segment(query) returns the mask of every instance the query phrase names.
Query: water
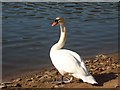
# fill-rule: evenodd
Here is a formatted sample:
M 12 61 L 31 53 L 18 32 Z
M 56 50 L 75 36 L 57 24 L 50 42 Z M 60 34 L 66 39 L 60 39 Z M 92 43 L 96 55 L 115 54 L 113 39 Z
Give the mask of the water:
M 117 3 L 98 3 L 100 2 L 92 3 L 81 3 L 83 2 L 77 3 L 62 3 L 38 2 L 34 3 L 30 2 L 24 2 L 18 3 L 11 2 L 7 3 L 2 3 L 3 8 L 2 29 L 2 37 L 3 47 L 3 78 L 7 76 L 8 75 L 14 75 L 18 72 L 35 70 L 47 65 L 51 65 L 51 62 L 49 56 L 49 52 L 50 48 L 59 38 L 59 26 L 53 27 L 51 27 L 51 25 L 54 20 L 57 16 L 61 16 L 64 17 L 67 24 L 68 32 L 68 36 L 65 48 L 75 51 L 80 54 L 83 58 L 95 56 L 95 55 L 103 53 L 110 53 L 117 52 L 118 48 L 117 46 L 118 44 L 118 8 Z

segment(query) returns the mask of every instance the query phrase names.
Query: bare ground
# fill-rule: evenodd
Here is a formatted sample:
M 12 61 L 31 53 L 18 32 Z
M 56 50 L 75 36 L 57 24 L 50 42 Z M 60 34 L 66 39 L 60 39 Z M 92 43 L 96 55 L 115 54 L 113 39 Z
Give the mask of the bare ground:
M 85 83 L 81 80 L 79 80 L 75 78 L 74 79 L 71 83 L 63 84 L 58 84 L 54 81 L 62 79 L 61 78 L 61 75 L 59 73 L 56 69 L 52 67 L 48 69 L 45 69 L 40 72 L 25 76 L 19 77 L 15 79 L 13 79 L 9 82 L 5 82 L 1 83 L 0 87 L 4 90 L 13 90 L 17 88 L 20 90 L 28 88 L 31 88 L 32 90 L 38 88 L 52 88 L 50 89 L 59 88 L 119 88 L 119 84 L 118 82 L 120 78 L 119 77 L 120 71 L 119 73 L 120 64 L 118 64 L 118 59 L 119 61 L 118 54 L 112 54 L 106 55 L 100 54 L 93 58 L 89 58 L 85 59 L 85 63 L 88 68 L 90 72 L 94 77 L 98 83 L 98 85 L 93 85 L 86 83 Z M 65 77 L 69 78 L 71 76 L 65 75 Z

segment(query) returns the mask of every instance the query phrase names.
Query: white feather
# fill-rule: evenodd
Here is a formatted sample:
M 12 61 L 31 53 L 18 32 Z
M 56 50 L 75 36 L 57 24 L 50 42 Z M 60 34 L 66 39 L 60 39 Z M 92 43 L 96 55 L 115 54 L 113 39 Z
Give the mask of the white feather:
M 64 19 L 60 17 L 56 18 L 57 20 L 58 18 L 61 19 L 60 26 L 61 31 L 61 35 L 59 40 L 57 44 L 53 45 L 50 51 L 50 57 L 53 64 L 60 73 L 62 75 L 66 74 L 67 73 L 71 74 L 72 75 L 77 78 L 81 79 L 85 82 L 93 84 L 97 83 L 93 77 L 88 71 L 88 70 L 85 65 L 84 60 L 81 59 L 79 55 L 75 52 L 71 51 L 72 50 L 60 49 L 64 46 L 66 39 L 66 27 L 64 21 Z

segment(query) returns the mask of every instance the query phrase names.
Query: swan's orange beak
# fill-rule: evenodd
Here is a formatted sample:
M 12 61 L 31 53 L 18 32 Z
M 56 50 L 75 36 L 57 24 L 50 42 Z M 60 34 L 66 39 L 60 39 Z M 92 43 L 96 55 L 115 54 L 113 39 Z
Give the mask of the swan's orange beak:
M 52 26 L 55 26 L 59 23 L 54 21 L 52 24 Z

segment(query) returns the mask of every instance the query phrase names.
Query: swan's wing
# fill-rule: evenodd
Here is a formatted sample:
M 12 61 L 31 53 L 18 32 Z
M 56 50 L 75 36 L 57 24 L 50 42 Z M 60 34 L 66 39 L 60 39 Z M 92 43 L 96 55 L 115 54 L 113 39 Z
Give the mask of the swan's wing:
M 66 51 L 72 54 L 70 55 L 73 55 L 79 63 L 80 65 L 86 73 L 86 74 L 90 75 L 89 74 L 88 70 L 83 59 L 81 59 L 81 58 L 77 53 L 70 50 L 68 50 Z
M 81 65 L 86 73 L 87 73 L 87 75 L 91 74 L 89 73 L 87 68 L 84 62 L 84 60 L 82 60 Z
M 52 52 L 50 56 L 52 61 L 52 62 L 56 68 L 57 68 L 60 73 L 61 71 L 61 75 L 63 73 L 64 75 L 65 72 L 72 73 L 76 73 L 79 68 L 79 64 L 74 56 L 66 50 L 58 50 L 53 52 Z M 85 74 L 84 70 L 81 68 L 81 73 Z

